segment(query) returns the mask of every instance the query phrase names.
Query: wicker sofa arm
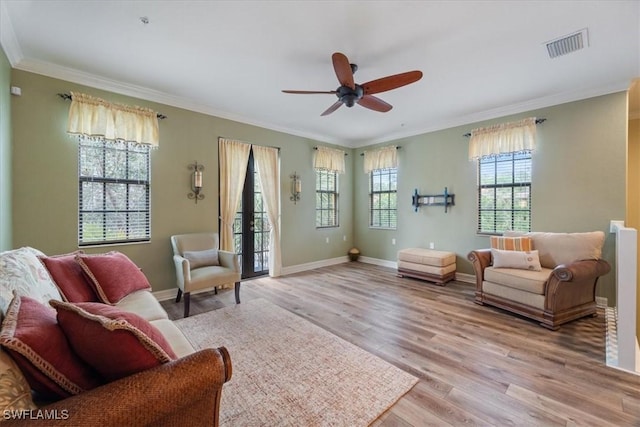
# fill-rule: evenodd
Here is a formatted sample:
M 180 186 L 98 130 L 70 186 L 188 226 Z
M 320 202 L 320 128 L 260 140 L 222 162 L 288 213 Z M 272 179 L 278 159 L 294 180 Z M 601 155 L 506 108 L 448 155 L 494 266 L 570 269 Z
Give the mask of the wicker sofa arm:
M 607 261 L 600 259 L 598 260 L 587 260 L 577 261 L 570 264 L 560 265 L 555 268 L 550 276 L 546 290 L 545 310 L 553 312 L 557 312 L 570 307 L 578 307 L 583 304 L 592 304 L 595 299 L 596 285 L 599 277 L 610 272 L 610 266 Z
M 223 384 L 230 379 L 232 370 L 229 354 L 225 347 L 215 349 L 205 349 L 174 361 L 121 379 L 86 392 L 54 403 L 41 408 L 40 415 L 55 419 L 35 419 L 35 414 L 27 421 L 6 421 L 3 425 L 64 426 L 99 426 L 103 427 L 200 425 L 218 426 L 220 401 Z

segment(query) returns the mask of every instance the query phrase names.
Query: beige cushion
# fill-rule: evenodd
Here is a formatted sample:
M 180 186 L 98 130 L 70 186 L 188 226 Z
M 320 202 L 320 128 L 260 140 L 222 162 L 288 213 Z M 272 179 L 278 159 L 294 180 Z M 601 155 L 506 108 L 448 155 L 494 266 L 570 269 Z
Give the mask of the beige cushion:
M 191 270 L 192 269 L 208 266 L 216 266 L 220 265 L 218 251 L 217 249 L 208 249 L 210 250 L 196 251 L 185 251 L 182 256 L 189 261 Z
M 534 271 L 517 269 L 505 268 L 487 267 L 484 272 L 484 278 L 486 282 L 490 282 L 516 289 L 537 294 L 544 294 L 546 283 L 552 271 L 551 269 L 542 268 L 540 271 Z
M 483 282 L 483 292 L 487 294 L 498 296 L 508 300 L 517 302 L 527 306 L 534 307 L 544 311 L 545 296 L 512 288 L 505 286 L 489 282 Z
M 20 370 L 11 357 L 4 351 L 0 349 L 0 412 L 5 415 L 8 411 L 17 411 L 37 409 L 32 399 L 31 390 L 25 378 Z
M 563 233 L 535 232 L 523 233 L 510 231 L 503 234 L 511 237 L 520 235 L 531 237 L 533 242 L 533 249 L 538 250 L 542 267 L 549 268 L 554 268 L 558 265 L 563 264 L 568 264 L 578 260 L 593 259 L 600 259 L 605 237 L 604 232 L 600 231 L 577 233 Z
M 402 269 L 407 270 L 430 274 L 440 276 L 456 271 L 456 264 L 450 264 L 446 266 L 442 267 L 438 267 L 421 264 L 414 263 L 403 261 L 398 261 L 398 269 Z
M 188 355 L 194 352 L 194 348 L 193 347 L 180 330 L 173 322 L 167 319 L 160 319 L 149 322 L 157 328 L 172 348 L 178 358 Z
M 398 261 L 405 261 L 413 263 L 441 267 L 456 263 L 456 255 L 452 252 L 442 251 L 420 248 L 409 248 L 398 251 Z
M 160 319 L 167 319 L 168 317 L 166 312 L 151 292 L 143 290 L 134 292 L 121 299 L 115 306 L 125 311 L 136 314 L 148 321 Z
M 493 267 L 499 268 L 509 268 L 522 269 L 536 271 L 540 271 L 541 267 L 537 249 L 536 250 L 524 252 L 525 251 L 503 250 L 495 249 L 491 249 Z

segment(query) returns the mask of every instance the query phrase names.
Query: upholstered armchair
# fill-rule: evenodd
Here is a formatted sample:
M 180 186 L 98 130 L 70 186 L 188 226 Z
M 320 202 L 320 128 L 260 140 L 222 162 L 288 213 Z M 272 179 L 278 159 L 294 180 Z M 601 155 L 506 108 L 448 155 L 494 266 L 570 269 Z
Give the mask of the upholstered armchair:
M 214 288 L 217 294 L 217 287 L 230 283 L 235 283 L 235 297 L 236 303 L 241 303 L 239 298 L 241 274 L 238 255 L 231 252 L 219 250 L 219 237 L 217 233 L 193 233 L 171 236 L 171 242 L 174 254 L 173 259 L 175 266 L 178 290 L 176 302 L 180 302 L 182 296 L 184 293 L 184 317 L 189 317 L 190 292 Z
M 610 265 L 601 258 L 601 251 L 604 241 L 604 232 L 599 231 L 587 233 L 505 233 L 506 237 L 494 238 L 491 249 L 472 250 L 467 256 L 473 265 L 476 278 L 475 303 L 482 305 L 489 305 L 501 308 L 538 321 L 544 327 L 557 331 L 562 324 L 582 317 L 596 315 L 595 291 L 598 278 L 610 272 Z M 519 250 L 514 249 L 522 246 L 530 246 Z M 504 250 L 506 245 L 511 250 Z

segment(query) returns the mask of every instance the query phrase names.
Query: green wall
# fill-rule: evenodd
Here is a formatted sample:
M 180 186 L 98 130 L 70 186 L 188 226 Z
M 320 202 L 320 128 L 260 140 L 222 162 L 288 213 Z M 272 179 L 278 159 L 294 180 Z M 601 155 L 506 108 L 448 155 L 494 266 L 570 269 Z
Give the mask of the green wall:
M 55 95 L 60 92 L 80 91 L 112 101 L 148 107 L 167 115 L 167 119 L 160 121 L 160 148 L 151 153 L 151 200 L 152 238 L 150 243 L 122 245 L 85 249 L 91 253 L 117 250 L 126 254 L 144 270 L 155 291 L 175 288 L 175 275 L 169 238 L 173 234 L 218 230 L 218 161 L 217 138 L 222 136 L 260 145 L 280 147 L 281 173 L 281 209 L 283 268 L 345 256 L 352 243 L 352 163 L 347 161 L 347 172 L 340 177 L 340 228 L 326 230 L 315 230 L 314 174 L 312 168 L 313 149 L 319 142 L 190 111 L 116 94 L 14 69 L 11 83 L 22 88 L 22 97 L 12 97 L 13 165 L 13 247 L 33 246 L 48 254 L 66 253 L 77 249 L 77 141 L 65 133 L 69 102 Z M 187 166 L 196 160 L 205 166 L 203 192 L 206 198 L 196 204 L 186 196 L 190 189 L 190 173 Z M 302 175 L 302 199 L 295 205 L 289 200 L 290 176 L 295 170 Z
M 69 103 L 56 96 L 58 92 L 81 91 L 112 101 L 151 107 L 169 117 L 160 122 L 161 147 L 152 153 L 152 238 L 151 243 L 94 248 L 87 252 L 123 251 L 144 269 L 155 290 L 173 289 L 175 284 L 169 237 L 173 234 L 217 229 L 218 206 L 217 137 L 222 136 L 261 145 L 280 147 L 281 168 L 282 256 L 284 272 L 306 265 L 313 266 L 334 258 L 343 257 L 351 246 L 358 246 L 366 258 L 395 262 L 398 249 L 415 246 L 427 247 L 432 241 L 437 249 L 455 251 L 458 256 L 458 272 L 473 274 L 465 255 L 473 248 L 488 247 L 488 237 L 476 235 L 476 164 L 467 160 L 468 138 L 462 136 L 473 128 L 530 116 L 544 117 L 548 121 L 538 126 L 538 148 L 533 157 L 532 218 L 533 229 L 540 231 L 575 231 L 604 230 L 607 237 L 603 256 L 613 265 L 615 256 L 613 238 L 609 233 L 609 220 L 625 218 L 626 97 L 623 92 L 402 139 L 381 145 L 400 144 L 398 230 L 372 230 L 368 228 L 368 181 L 362 170 L 362 148 L 347 151 L 347 172 L 340 176 L 340 227 L 335 229 L 315 229 L 314 174 L 312 168 L 313 147 L 321 143 L 307 139 L 165 105 L 132 98 L 18 70 L 12 70 L 12 84 L 22 88 L 22 97 L 11 97 L 13 144 L 13 207 L 7 209 L 4 195 L 1 209 L 13 214 L 11 247 L 33 246 L 51 255 L 77 250 L 77 142 L 65 132 Z M 415 187 L 422 193 L 441 193 L 446 185 L 457 203 L 447 214 L 442 207 L 423 207 L 414 213 L 410 200 Z M 188 164 L 195 160 L 205 165 L 205 199 L 196 204 L 186 197 L 189 187 Z M 302 175 L 302 199 L 295 205 L 289 200 L 290 176 L 295 170 Z M 611 273 L 600 281 L 598 293 L 615 302 L 615 275 Z M 6 60 L 0 69 L 6 74 Z M 2 136 L 10 131 L 2 127 Z M 5 160 L 0 165 L 6 171 Z
M 365 191 L 356 192 L 354 237 L 364 256 L 395 261 L 398 249 L 417 246 L 426 248 L 432 241 L 437 249 L 453 251 L 458 255 L 457 268 L 459 272 L 473 274 L 472 266 L 466 259 L 466 255 L 471 249 L 489 247 L 489 237 L 476 235 L 476 169 L 476 163 L 468 160 L 468 138 L 462 136 L 475 128 L 532 116 L 548 119 L 537 127 L 537 149 L 532 158 L 532 230 L 537 231 L 570 232 L 601 230 L 607 234 L 603 256 L 614 266 L 614 235 L 609 234 L 609 220 L 625 219 L 625 176 L 627 109 L 625 92 L 594 98 L 425 134 L 390 142 L 382 145 L 396 144 L 402 147 L 398 152 L 400 163 L 398 181 L 399 210 L 397 230 L 372 230 L 367 227 L 367 196 Z M 435 206 L 422 207 L 415 213 L 411 204 L 411 195 L 416 187 L 421 194 L 441 194 L 446 186 L 455 196 L 455 205 L 446 214 L 443 207 Z M 600 279 L 597 294 L 609 298 L 609 305 L 615 303 L 615 272 Z M 367 188 L 367 177 L 362 171 L 362 156 L 356 155 L 354 168 L 355 188 Z M 392 238 L 396 238 L 396 245 L 392 245 Z
M 12 234 L 11 223 L 12 206 L 11 201 L 11 113 L 10 102 L 11 68 L 8 60 L 2 49 L 0 49 L 0 160 L 0 251 L 11 249 Z

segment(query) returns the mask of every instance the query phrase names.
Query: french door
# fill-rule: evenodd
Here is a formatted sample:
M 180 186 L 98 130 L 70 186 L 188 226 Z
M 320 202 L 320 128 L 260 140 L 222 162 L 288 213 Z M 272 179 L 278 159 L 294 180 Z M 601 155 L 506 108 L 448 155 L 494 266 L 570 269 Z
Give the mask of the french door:
M 243 279 L 268 274 L 269 256 L 269 246 L 270 227 L 259 184 L 257 171 L 254 164 L 253 150 L 251 150 L 240 205 L 234 220 L 233 228 L 235 252 L 239 254 Z

